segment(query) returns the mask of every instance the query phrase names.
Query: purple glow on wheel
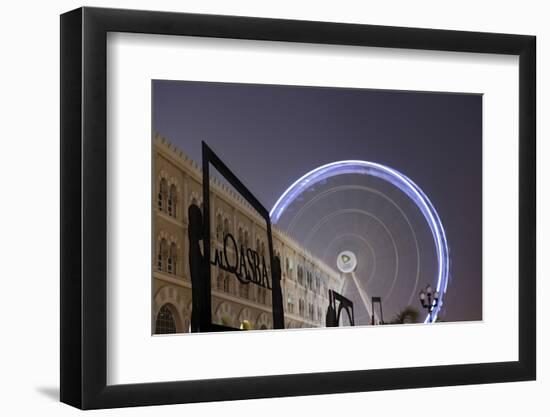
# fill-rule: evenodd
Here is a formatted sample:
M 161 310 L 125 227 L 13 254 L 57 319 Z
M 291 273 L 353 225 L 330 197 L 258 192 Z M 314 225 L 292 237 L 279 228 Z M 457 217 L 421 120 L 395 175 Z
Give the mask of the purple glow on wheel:
M 395 186 L 409 197 L 417 206 L 425 218 L 432 233 L 435 245 L 438 263 L 437 278 L 437 290 L 440 294 L 438 305 L 433 309 L 431 321 L 435 321 L 443 303 L 443 298 L 447 288 L 449 273 L 449 252 L 445 232 L 437 212 L 428 198 L 424 193 L 414 182 L 404 175 L 393 169 L 376 163 L 358 160 L 348 160 L 330 163 L 319 167 L 305 174 L 291 185 L 279 198 L 271 210 L 270 215 L 272 223 L 276 224 L 287 207 L 303 192 L 308 188 L 319 182 L 335 176 L 346 174 L 356 174 L 369 175 L 386 181 Z M 423 323 L 431 322 L 428 314 Z

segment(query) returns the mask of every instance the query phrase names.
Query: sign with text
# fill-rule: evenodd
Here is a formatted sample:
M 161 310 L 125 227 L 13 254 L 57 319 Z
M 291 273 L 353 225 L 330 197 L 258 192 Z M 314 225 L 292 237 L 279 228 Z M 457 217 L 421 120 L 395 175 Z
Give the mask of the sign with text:
M 232 329 L 249 330 L 275 329 L 284 327 L 279 260 L 274 257 L 269 213 L 237 176 L 236 176 L 203 141 L 203 207 L 205 231 L 204 248 L 204 257 L 208 259 L 207 282 L 208 287 L 205 292 L 204 301 L 206 306 L 204 314 L 209 315 L 211 331 Z

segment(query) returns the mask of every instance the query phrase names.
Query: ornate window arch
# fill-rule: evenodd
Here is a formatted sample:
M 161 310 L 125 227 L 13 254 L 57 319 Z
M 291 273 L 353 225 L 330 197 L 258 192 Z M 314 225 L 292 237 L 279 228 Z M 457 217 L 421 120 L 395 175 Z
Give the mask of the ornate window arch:
M 244 298 L 249 299 L 250 297 L 250 284 L 241 284 L 239 290 L 239 295 Z
M 291 295 L 290 294 L 287 298 L 287 308 L 290 313 L 294 313 L 294 304 L 293 299 Z
M 241 246 L 244 246 L 244 235 L 242 226 L 239 226 L 238 230 L 237 239 L 239 249 L 239 251 Z
M 191 318 L 191 306 L 192 302 L 190 294 L 187 295 L 179 291 L 176 287 L 169 285 L 165 285 L 156 292 L 153 302 L 153 330 L 155 329 L 156 321 L 163 306 L 167 306 L 169 308 L 175 322 L 177 333 L 188 332 L 190 328 L 184 323 Z
M 177 313 L 174 307 L 170 304 L 166 302 L 160 309 L 157 315 L 155 323 L 155 334 L 168 334 L 177 333 L 176 317 Z
M 220 211 L 218 211 L 216 217 L 216 236 L 218 240 L 222 241 L 223 239 L 223 221 L 222 212 Z
M 300 264 L 297 268 L 297 279 L 299 284 L 302 285 L 303 285 L 303 268 Z
M 299 315 L 303 316 L 304 314 L 305 307 L 305 303 L 303 299 L 301 297 L 299 300 Z
M 168 191 L 168 183 L 166 179 L 167 178 L 162 177 L 160 180 L 158 192 L 157 197 L 157 206 L 160 211 L 164 211 L 165 210 Z
M 230 230 L 229 231 L 230 227 L 229 220 L 226 216 L 223 221 L 223 234 L 225 235 L 229 234 Z
M 168 251 L 168 244 L 165 238 L 161 238 L 159 242 L 157 254 L 157 269 L 162 272 L 165 268 L 165 261 L 167 257 Z
M 223 288 L 224 292 L 230 293 L 231 288 L 230 283 L 230 278 L 228 274 L 226 274 L 224 275 L 223 284 Z
M 167 259 L 167 272 L 172 274 L 176 274 L 177 270 L 176 265 L 177 267 L 177 246 L 175 242 L 170 243 L 170 247 Z
M 169 189 L 167 201 L 167 214 L 173 217 L 177 217 L 176 206 L 177 208 L 177 188 L 175 184 L 172 184 Z
M 244 234 L 244 246 L 247 250 L 249 246 L 249 233 L 247 229 L 245 227 Z

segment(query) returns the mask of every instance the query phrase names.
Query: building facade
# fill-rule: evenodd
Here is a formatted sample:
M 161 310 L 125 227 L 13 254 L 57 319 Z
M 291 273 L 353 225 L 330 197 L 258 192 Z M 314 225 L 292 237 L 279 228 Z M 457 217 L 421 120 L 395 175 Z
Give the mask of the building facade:
M 202 173 L 197 164 L 159 135 L 154 137 L 153 154 L 153 232 L 154 246 L 152 328 L 155 334 L 188 332 L 190 328 L 192 299 L 188 257 L 189 250 L 187 209 L 192 203 L 202 207 Z M 281 282 L 285 328 L 321 327 L 325 325 L 325 315 L 329 304 L 328 289 L 339 290 L 342 286 L 342 276 L 312 255 L 276 227 L 272 227 L 273 252 L 281 261 Z M 244 285 L 232 274 L 212 265 L 211 270 L 212 322 L 230 327 L 250 329 L 273 329 L 271 289 L 252 284 Z M 210 188 L 210 209 L 211 253 L 221 249 L 224 238 L 228 233 L 235 237 L 238 247 L 249 248 L 268 258 L 268 244 L 265 220 L 237 193 L 219 180 L 213 179 Z

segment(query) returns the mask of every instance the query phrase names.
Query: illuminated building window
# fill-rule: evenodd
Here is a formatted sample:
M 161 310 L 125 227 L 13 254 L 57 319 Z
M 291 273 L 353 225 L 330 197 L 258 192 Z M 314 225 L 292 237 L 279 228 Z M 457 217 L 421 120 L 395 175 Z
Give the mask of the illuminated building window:
M 303 268 L 300 264 L 297 269 L 297 279 L 299 284 L 302 285 L 303 285 Z
M 157 255 L 157 268 L 159 271 L 163 271 L 165 266 L 164 261 L 166 257 L 167 251 L 167 243 L 165 239 L 162 239 L 159 244 Z
M 171 310 L 168 305 L 169 304 L 164 304 L 159 311 L 156 320 L 155 330 L 155 334 L 169 334 L 177 332 L 175 319 L 173 314 Z
M 175 185 L 171 185 L 169 193 L 168 195 L 167 206 L 167 211 L 170 216 L 175 217 L 176 217 L 177 192 L 176 187 Z
M 177 247 L 175 243 L 170 244 L 170 250 L 169 255 L 167 261 L 167 270 L 169 273 L 176 274 L 176 267 L 177 251 Z
M 229 221 L 226 217 L 224 220 L 223 227 L 223 234 L 226 235 L 229 233 Z
M 289 313 L 294 313 L 294 306 L 292 297 L 288 297 L 287 302 L 287 309 Z
M 239 226 L 238 233 L 238 246 L 239 248 L 244 245 L 244 238 L 243 229 L 240 227 Z
M 307 286 L 310 290 L 311 289 L 313 288 L 312 281 L 312 274 L 309 270 L 307 271 L 306 272 L 306 278 Z
M 168 187 L 166 179 L 162 178 L 160 182 L 159 189 L 157 197 L 157 201 L 158 209 L 162 211 L 165 209 L 165 203 L 167 196 Z
M 216 237 L 221 241 L 223 238 L 223 223 L 222 216 L 219 212 L 216 218 Z

